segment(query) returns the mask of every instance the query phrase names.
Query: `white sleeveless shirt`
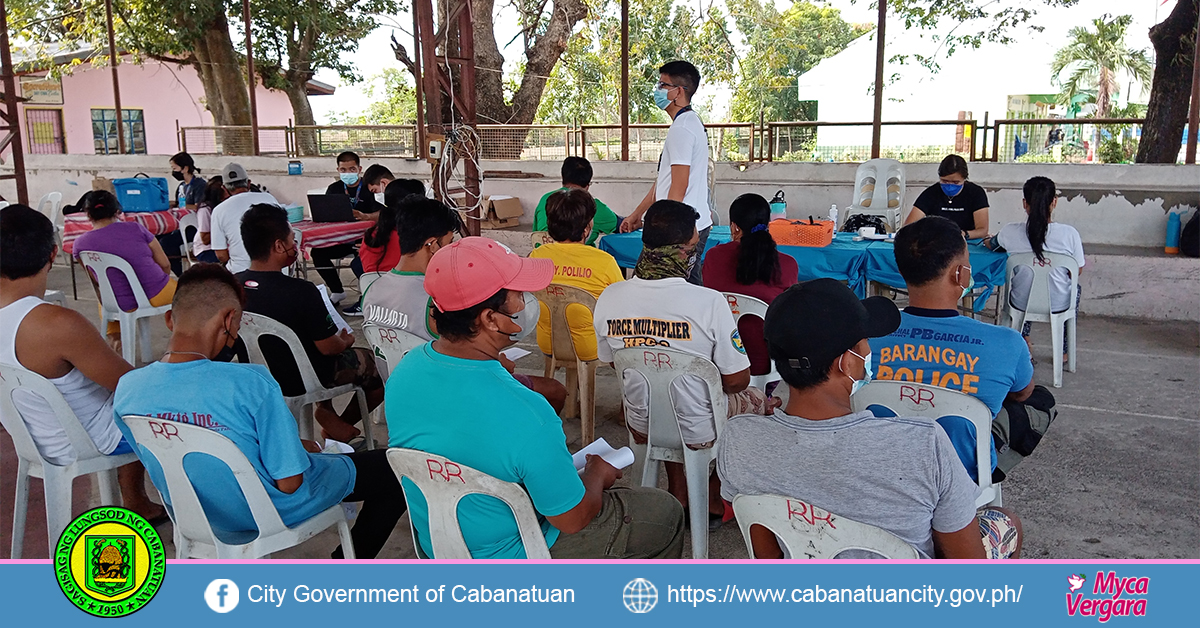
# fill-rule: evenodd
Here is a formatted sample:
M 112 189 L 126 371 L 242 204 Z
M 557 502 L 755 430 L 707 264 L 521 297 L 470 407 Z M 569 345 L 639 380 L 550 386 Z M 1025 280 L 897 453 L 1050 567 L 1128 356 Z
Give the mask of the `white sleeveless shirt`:
M 59 390 L 101 453 L 108 454 L 117 448 L 122 436 L 115 423 L 112 406 L 113 396 L 111 392 L 84 376 L 78 369 L 73 368 L 64 377 L 48 379 Z M 69 465 L 76 457 L 66 433 L 45 400 L 29 391 L 16 390 L 13 399 L 42 457 L 54 465 Z M 0 309 L 0 362 L 25 368 L 18 360 L 15 351 L 15 342 L 18 330 L 23 320 L 34 308 L 47 303 L 38 297 L 28 296 Z

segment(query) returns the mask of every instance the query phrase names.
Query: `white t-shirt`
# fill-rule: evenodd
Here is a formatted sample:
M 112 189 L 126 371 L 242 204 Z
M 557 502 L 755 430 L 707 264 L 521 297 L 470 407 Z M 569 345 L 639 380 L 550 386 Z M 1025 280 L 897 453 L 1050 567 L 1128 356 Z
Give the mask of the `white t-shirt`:
M 263 192 L 244 192 L 230 197 L 214 208 L 211 218 L 210 244 L 211 250 L 228 250 L 229 258 L 226 267 L 232 273 L 238 273 L 249 269 L 250 259 L 242 241 L 240 227 L 243 214 L 253 205 L 263 203 L 279 205 L 278 201 L 271 194 Z
M 1048 227 L 1043 248 L 1044 252 L 1063 254 L 1072 256 L 1082 270 L 1085 264 L 1084 252 L 1080 235 L 1074 227 L 1064 224 L 1051 222 Z M 1026 222 L 1006 224 L 996 236 L 997 243 L 1010 253 L 1032 253 L 1032 248 L 1028 240 Z M 1056 268 L 1050 272 L 1051 304 L 1053 312 L 1061 312 L 1069 309 L 1071 300 L 1076 296 L 1070 294 L 1070 274 L 1066 269 Z M 1015 308 L 1022 311 L 1026 309 L 1034 273 L 1027 267 L 1020 267 L 1016 270 L 1010 289 L 1010 300 Z
M 594 323 L 598 339 L 598 360 L 612 363 L 614 351 L 627 347 L 667 347 L 712 360 L 722 375 L 732 375 L 751 367 L 732 314 L 724 295 L 711 289 L 690 284 L 683 278 L 647 280 L 634 278 L 608 286 L 599 298 L 594 313 Z M 704 444 L 716 438 L 709 393 L 703 381 L 693 376 L 682 376 L 671 385 L 686 444 Z M 644 434 L 648 433 L 648 398 L 646 380 L 634 370 L 625 372 L 623 389 L 627 423 L 635 430 Z
M 656 190 L 656 200 L 667 199 L 672 183 L 671 165 L 690 165 L 688 184 L 683 201 L 698 211 L 697 230 L 701 231 L 712 225 L 711 208 L 709 200 L 708 175 L 709 146 L 706 130 L 698 115 L 692 110 L 679 113 L 672 123 L 667 133 L 659 163 Z

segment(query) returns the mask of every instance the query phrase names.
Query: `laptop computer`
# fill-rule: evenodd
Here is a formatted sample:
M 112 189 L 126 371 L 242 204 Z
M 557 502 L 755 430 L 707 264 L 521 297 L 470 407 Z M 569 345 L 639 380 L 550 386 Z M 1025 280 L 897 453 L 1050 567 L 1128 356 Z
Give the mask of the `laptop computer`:
M 326 194 L 320 195 L 310 194 L 308 198 L 313 221 L 317 223 L 338 222 L 351 222 L 355 221 L 349 196 L 341 194 Z

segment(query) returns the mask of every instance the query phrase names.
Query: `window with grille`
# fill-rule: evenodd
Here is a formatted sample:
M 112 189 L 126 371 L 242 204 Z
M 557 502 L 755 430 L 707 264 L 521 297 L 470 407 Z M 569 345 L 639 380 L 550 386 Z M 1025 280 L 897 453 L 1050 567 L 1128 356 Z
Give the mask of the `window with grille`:
M 119 154 L 118 142 L 115 109 L 91 109 L 95 150 L 95 154 Z M 127 153 L 134 154 L 147 154 L 143 111 L 139 109 L 122 109 L 122 119 Z

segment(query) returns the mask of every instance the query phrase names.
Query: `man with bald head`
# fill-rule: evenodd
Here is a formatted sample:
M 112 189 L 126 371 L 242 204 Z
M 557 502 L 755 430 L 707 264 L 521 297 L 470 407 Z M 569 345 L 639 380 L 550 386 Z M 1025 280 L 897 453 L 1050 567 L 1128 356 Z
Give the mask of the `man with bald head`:
M 317 444 L 299 439 L 296 421 L 286 406 L 279 385 L 264 366 L 227 362 L 240 328 L 243 298 L 241 284 L 223 266 L 199 263 L 181 275 L 171 309 L 165 320 L 173 335 L 163 359 L 122 376 L 115 391 L 114 412 L 120 430 L 131 443 L 133 439 L 121 416 L 140 415 L 197 425 L 225 435 L 247 456 L 286 526 L 294 526 L 345 500 L 365 502 L 351 532 L 358 558 L 373 558 L 379 552 L 405 509 L 403 494 L 382 449 L 347 455 L 318 453 Z M 227 465 L 206 456 L 189 458 L 186 470 L 217 537 L 230 544 L 258 528 Z M 143 447 L 134 447 L 167 504 L 170 500 L 159 463 Z M 332 557 L 343 557 L 340 546 Z

